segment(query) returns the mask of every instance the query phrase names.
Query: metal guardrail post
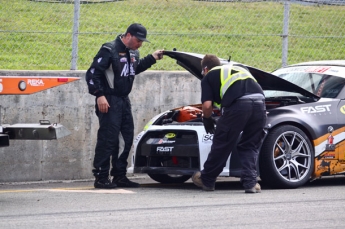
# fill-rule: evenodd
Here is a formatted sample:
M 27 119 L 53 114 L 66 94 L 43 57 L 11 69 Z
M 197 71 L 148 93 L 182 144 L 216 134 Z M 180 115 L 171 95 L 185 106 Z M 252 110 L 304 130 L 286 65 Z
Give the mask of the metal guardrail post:
M 288 62 L 287 60 L 288 58 L 288 43 L 289 25 L 289 20 L 290 4 L 289 0 L 284 2 L 284 12 L 283 25 L 282 44 L 282 67 L 283 67 L 287 66 Z
M 71 70 L 77 70 L 78 51 L 78 44 L 79 26 L 80 7 L 80 0 L 75 0 L 74 3 L 74 14 L 73 29 L 72 48 L 71 68 Z

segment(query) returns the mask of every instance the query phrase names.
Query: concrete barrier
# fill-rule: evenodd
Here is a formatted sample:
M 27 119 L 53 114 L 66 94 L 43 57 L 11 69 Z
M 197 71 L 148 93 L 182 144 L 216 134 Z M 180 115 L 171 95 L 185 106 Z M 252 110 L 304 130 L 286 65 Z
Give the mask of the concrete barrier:
M 81 80 L 30 95 L 0 95 L 1 116 L 1 124 L 30 123 L 37 123 L 41 120 L 48 120 L 52 123 L 60 123 L 71 131 L 71 135 L 57 140 L 38 140 L 10 140 L 10 146 L 0 148 L 0 182 L 38 181 L 43 180 L 73 180 L 93 178 L 91 170 L 98 127 L 98 120 L 94 111 L 95 97 L 88 94 L 85 79 L 85 71 L 10 71 L 0 70 L 0 75 L 37 76 L 79 76 Z M 171 108 L 191 104 L 200 103 L 200 81 L 189 73 L 184 71 L 147 71 L 136 76 L 133 89 L 130 95 L 135 126 L 135 134 L 139 133 L 150 119 L 155 115 Z

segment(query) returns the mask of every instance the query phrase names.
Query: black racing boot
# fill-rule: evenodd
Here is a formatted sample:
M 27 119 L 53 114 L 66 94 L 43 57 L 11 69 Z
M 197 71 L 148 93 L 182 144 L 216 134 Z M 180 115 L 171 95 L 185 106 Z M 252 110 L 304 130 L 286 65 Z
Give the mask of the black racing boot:
M 112 183 L 117 185 L 117 187 L 121 187 L 134 188 L 140 187 L 140 184 L 139 184 L 135 182 L 130 181 L 126 176 L 122 176 L 116 177 L 115 175 L 112 181 Z
M 94 183 L 94 187 L 100 189 L 113 189 L 117 187 L 118 186 L 114 183 L 112 183 L 108 177 L 96 177 L 96 179 Z

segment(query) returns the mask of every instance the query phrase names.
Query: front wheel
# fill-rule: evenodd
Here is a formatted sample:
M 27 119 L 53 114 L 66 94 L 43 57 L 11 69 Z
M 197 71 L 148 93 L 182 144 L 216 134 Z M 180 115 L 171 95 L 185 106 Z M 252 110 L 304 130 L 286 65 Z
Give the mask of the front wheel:
M 158 182 L 167 184 L 170 183 L 183 183 L 192 177 L 189 175 L 181 175 L 163 174 L 148 174 L 152 179 Z
M 309 139 L 301 129 L 291 125 L 284 125 L 271 130 L 268 134 L 261 149 L 259 161 L 260 167 L 260 179 L 266 184 L 274 188 L 296 188 L 305 184 L 309 180 L 314 167 L 314 154 L 312 146 Z

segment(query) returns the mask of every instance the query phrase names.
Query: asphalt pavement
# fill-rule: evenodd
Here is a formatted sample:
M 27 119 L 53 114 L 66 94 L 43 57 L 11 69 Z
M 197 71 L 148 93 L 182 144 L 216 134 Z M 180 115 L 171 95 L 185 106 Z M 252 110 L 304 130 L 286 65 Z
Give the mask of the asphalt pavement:
M 234 178 L 220 178 L 217 182 L 215 191 L 211 192 L 202 191 L 189 180 L 183 184 L 160 184 L 145 176 L 135 176 L 129 178 L 141 184 L 141 188 L 121 188 L 110 190 L 93 189 L 93 180 L 4 183 L 0 184 L 0 228 L 81 228 L 85 229 L 92 228 L 202 228 L 316 228 L 342 228 L 345 224 L 345 176 L 317 180 L 297 189 L 271 189 L 262 184 L 262 193 L 254 194 L 245 194 L 238 179 Z

